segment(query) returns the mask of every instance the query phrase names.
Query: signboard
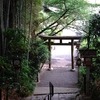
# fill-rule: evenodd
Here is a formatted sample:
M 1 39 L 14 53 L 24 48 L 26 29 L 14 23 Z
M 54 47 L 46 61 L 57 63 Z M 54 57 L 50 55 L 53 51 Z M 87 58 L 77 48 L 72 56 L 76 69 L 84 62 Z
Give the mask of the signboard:
M 92 58 L 88 57 L 90 58 L 84 58 L 84 62 L 83 65 L 87 67 L 90 67 L 92 64 Z
M 96 50 L 94 49 L 80 49 L 79 51 L 80 53 L 80 57 L 82 58 L 87 57 L 90 58 L 88 57 L 92 58 L 95 58 L 96 56 Z

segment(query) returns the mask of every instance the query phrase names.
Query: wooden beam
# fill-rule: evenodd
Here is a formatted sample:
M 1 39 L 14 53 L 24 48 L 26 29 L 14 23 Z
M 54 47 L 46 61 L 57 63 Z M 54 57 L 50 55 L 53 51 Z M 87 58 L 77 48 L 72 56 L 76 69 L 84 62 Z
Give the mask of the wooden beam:
M 62 40 L 66 39 L 64 40 L 69 39 L 67 40 L 72 39 L 76 40 L 82 38 L 82 36 L 51 36 L 39 35 L 40 38 L 47 39 L 64 39 Z
M 62 39 L 60 39 L 60 44 L 62 44 Z
M 60 43 L 62 42 L 59 43 L 51 42 L 51 45 L 72 45 L 72 43 L 71 42 L 65 43 Z M 76 42 L 74 42 L 74 45 L 76 45 Z M 48 42 L 45 43 L 48 44 Z

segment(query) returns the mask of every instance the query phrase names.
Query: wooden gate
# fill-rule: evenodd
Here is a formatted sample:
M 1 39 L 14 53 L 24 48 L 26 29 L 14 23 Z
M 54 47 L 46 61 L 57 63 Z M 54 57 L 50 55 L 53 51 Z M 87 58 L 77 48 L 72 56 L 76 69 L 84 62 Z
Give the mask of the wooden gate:
M 49 49 L 50 53 L 49 62 L 49 69 L 52 69 L 51 62 L 51 46 L 54 45 L 63 45 L 68 46 L 66 45 L 71 45 L 71 55 L 72 69 L 70 70 L 74 70 L 74 45 L 77 45 L 77 41 L 78 43 L 81 38 L 81 36 L 50 36 L 40 35 L 39 37 L 45 41 L 47 40 L 47 42 Z M 64 40 L 70 40 L 71 42 L 66 43 L 62 41 Z M 51 42 L 55 40 L 59 40 L 59 42 L 57 43 Z

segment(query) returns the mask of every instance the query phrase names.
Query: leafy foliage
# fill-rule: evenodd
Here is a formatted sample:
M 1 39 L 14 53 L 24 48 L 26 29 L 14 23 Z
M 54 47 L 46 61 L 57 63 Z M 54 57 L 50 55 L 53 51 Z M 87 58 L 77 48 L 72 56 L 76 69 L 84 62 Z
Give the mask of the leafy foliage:
M 86 12 L 87 2 L 83 0 L 59 0 L 59 3 L 58 0 L 44 0 L 44 5 L 43 3 L 44 11 L 42 12 L 43 14 L 43 18 L 44 16 L 43 23 L 40 24 L 44 27 L 43 28 L 39 33 L 36 34 L 40 34 L 44 32 L 46 34 L 47 34 L 47 30 L 49 30 L 49 34 L 51 35 L 55 35 L 62 31 L 64 28 L 68 28 L 68 26 L 72 25 L 77 20 L 84 19 L 84 15 L 86 15 Z M 85 17 L 86 19 L 86 16 Z
M 32 43 L 30 53 L 30 59 L 32 63 L 32 67 L 33 65 L 37 71 L 38 70 L 39 72 L 40 68 L 40 64 L 42 63 L 46 63 L 44 62 L 48 59 L 49 55 L 49 52 L 47 47 L 44 43 L 43 40 L 39 39 L 37 39 Z
M 0 88 L 6 90 L 7 90 L 7 94 L 9 94 L 11 98 L 11 95 L 23 96 L 27 96 L 33 93 L 36 84 L 37 76 L 37 75 L 40 70 L 40 64 L 45 62 L 47 59 L 49 54 L 48 49 L 44 43 L 41 39 L 36 39 L 32 44 L 30 48 L 30 57 L 28 62 L 26 57 L 28 49 L 27 46 L 27 39 L 24 33 L 25 33 L 22 29 L 16 28 L 14 29 L 8 29 L 4 31 L 4 35 L 6 39 L 6 56 L 4 57 L 0 56 Z M 19 57 L 21 60 L 21 68 L 16 70 L 13 65 L 13 58 L 15 57 Z
M 96 80 L 96 81 L 93 86 L 93 92 L 91 98 L 91 100 L 99 100 L 100 98 L 100 94 L 99 96 L 100 92 L 100 79 Z
M 14 75 L 13 77 L 14 73 L 12 70 L 12 67 L 9 60 L 5 57 L 0 56 L 0 81 L 1 79 L 0 84 L 0 88 L 3 88 L 8 85 L 12 82 L 13 79 L 14 81 Z
M 32 67 L 28 66 L 27 65 L 27 60 L 23 60 L 22 65 L 22 67 L 19 77 L 20 88 L 19 93 L 20 96 L 27 96 L 33 93 L 36 83 L 37 73 L 34 73 L 35 68 L 34 70 Z
M 5 39 L 6 37 L 7 41 L 6 40 L 7 44 L 6 48 L 7 46 L 6 50 L 7 48 L 6 52 L 7 51 L 6 53 L 13 56 L 13 55 L 17 54 L 15 55 L 19 55 L 22 56 L 27 50 L 27 43 L 26 38 L 24 32 L 24 30 L 16 28 L 14 29 L 8 29 L 4 31 Z
M 86 22 L 85 30 L 86 34 L 84 36 L 82 41 L 86 40 L 87 45 L 86 43 L 85 47 L 88 46 L 88 43 L 90 48 L 94 48 L 99 50 L 98 47 L 98 46 L 100 42 L 100 36 L 99 38 L 100 32 L 100 25 L 99 27 L 100 21 L 100 17 L 99 13 L 97 14 L 95 14 L 91 16 L 89 21 L 88 22 L 87 24 Z
M 100 97 L 95 95 L 98 95 L 100 93 L 100 89 L 98 88 L 100 88 L 100 84 L 99 83 L 98 85 L 94 83 L 97 82 L 98 83 L 99 82 L 98 79 L 100 79 L 100 62 L 99 64 L 100 60 L 100 46 L 99 48 L 100 40 L 100 14 L 99 13 L 97 14 L 92 15 L 90 21 L 89 19 L 89 23 L 87 29 L 87 35 L 86 33 L 83 39 L 83 42 L 85 39 L 87 43 L 86 43 L 85 47 L 89 49 L 91 48 L 92 49 L 96 49 L 97 51 L 97 57 L 95 58 L 93 58 L 93 64 L 90 68 L 90 89 L 93 93 L 92 94 L 92 98 L 93 96 L 92 100 L 94 100 L 98 99 L 99 100 L 100 98 Z M 82 73 L 84 72 L 83 70 Z M 92 88 L 93 87 L 95 88 Z M 97 91 L 99 92 L 96 92 Z
M 84 66 L 80 66 L 79 71 L 82 75 L 86 75 L 86 67 Z
M 21 29 L 16 28 L 18 29 L 16 29 L 8 29 L 4 31 L 4 35 L 7 41 L 6 42 L 6 53 L 5 57 L 0 56 L 0 81 L 1 79 L 0 84 L 0 88 L 6 90 L 7 90 L 8 94 L 11 95 L 13 93 L 17 94 L 18 97 L 18 95 L 23 96 L 27 96 L 33 93 L 36 81 L 37 73 L 38 72 L 35 72 L 34 66 L 30 67 L 31 66 L 29 62 L 29 61 L 26 60 L 27 48 L 27 39 L 25 35 L 24 36 L 24 31 Z M 21 60 L 21 69 L 14 69 L 13 62 L 13 57 L 19 57 Z M 34 72 L 36 73 L 33 73 Z

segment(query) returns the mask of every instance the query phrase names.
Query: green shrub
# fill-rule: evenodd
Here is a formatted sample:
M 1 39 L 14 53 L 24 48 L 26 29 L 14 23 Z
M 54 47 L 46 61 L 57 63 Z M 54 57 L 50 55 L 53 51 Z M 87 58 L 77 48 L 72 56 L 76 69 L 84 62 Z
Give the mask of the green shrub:
M 14 29 L 8 29 L 4 31 L 4 35 L 6 39 L 6 56 L 4 57 L 0 57 L 0 78 L 1 82 L 0 80 L 1 85 L 0 87 L 1 89 L 5 89 L 5 90 L 7 89 L 9 93 L 9 95 L 13 93 L 13 92 L 18 95 L 23 96 L 27 96 L 33 93 L 35 87 L 36 81 L 35 82 L 37 74 L 38 73 L 33 73 L 34 69 L 34 68 L 31 67 L 30 64 L 26 64 L 30 62 L 26 60 L 27 58 L 26 59 L 27 51 L 28 51 L 27 48 L 27 38 L 26 38 L 23 30 L 21 29 L 16 28 Z M 15 70 L 13 67 L 13 62 L 12 62 L 14 57 L 19 57 L 21 60 L 21 69 L 19 70 Z
M 100 13 L 96 14 L 93 14 L 88 22 L 89 22 L 86 26 L 85 30 L 86 28 L 86 33 L 83 38 L 83 40 L 82 40 L 84 45 L 81 46 L 84 47 L 87 49 L 93 49 L 97 50 L 97 57 L 96 58 L 92 58 L 93 62 L 93 64 L 90 68 L 90 85 L 89 83 L 90 87 L 90 89 L 92 93 L 93 91 L 92 96 L 94 95 L 94 97 L 100 92 L 99 88 L 98 91 L 98 93 L 94 90 L 96 89 L 93 89 L 94 85 L 93 87 L 94 82 L 98 80 L 100 77 L 100 45 L 99 47 L 100 43 Z M 84 72 L 86 71 L 82 69 L 81 68 L 81 73 L 86 74 Z M 84 84 L 82 81 L 81 79 L 81 84 Z M 93 99 L 95 100 L 99 100 L 100 98 L 98 99 Z
M 10 85 L 8 84 L 11 84 L 14 79 L 14 72 L 13 72 L 11 64 L 9 59 L 5 57 L 0 56 L 0 88 L 3 89 L 1 88 L 6 88 L 6 87 Z
M 38 71 L 40 71 L 40 64 L 45 62 L 48 59 L 49 55 L 48 49 L 46 45 L 44 45 L 44 43 L 41 39 L 37 39 L 31 44 L 30 48 L 29 61 L 27 61 L 27 57 L 26 56 L 28 51 L 27 44 L 27 39 L 24 34 L 24 31 L 21 29 L 16 28 L 14 29 L 8 29 L 4 31 L 4 35 L 6 39 L 6 56 L 4 57 L 0 56 L 0 88 L 5 90 L 5 94 L 9 94 L 9 98 L 12 94 L 14 98 L 14 94 L 18 96 L 26 96 L 31 95 L 34 91 L 34 89 L 36 85 L 36 83 Z M 15 70 L 13 66 L 13 58 L 15 57 L 19 57 L 21 60 L 21 69 L 19 70 Z
M 19 76 L 20 90 L 20 95 L 23 96 L 27 96 L 33 93 L 36 83 L 36 80 L 35 82 L 37 75 L 37 74 L 32 72 L 35 71 L 29 66 L 27 66 L 27 61 L 25 60 L 23 60 L 22 65 L 21 71 Z
M 30 58 L 31 64 L 36 70 L 40 70 L 40 64 L 42 63 L 46 63 L 44 62 L 48 59 L 49 55 L 49 52 L 47 47 L 41 39 L 37 39 L 32 43 L 30 53 Z
M 4 35 L 6 39 L 6 52 L 7 56 L 14 56 L 18 55 L 23 56 L 27 51 L 27 38 L 26 38 L 24 30 L 17 28 L 14 29 L 10 28 L 11 29 L 7 29 L 4 31 Z
M 91 100 L 100 100 L 100 79 L 99 79 L 97 80 L 96 80 L 93 86 L 92 91 Z
M 79 74 L 78 85 L 80 88 L 82 93 L 84 93 L 85 90 L 84 89 L 85 84 L 84 83 L 85 80 L 84 79 L 86 76 L 86 67 L 84 66 L 80 66 L 79 69 Z
M 86 67 L 84 66 L 80 66 L 79 68 L 79 72 L 83 75 L 86 75 Z

